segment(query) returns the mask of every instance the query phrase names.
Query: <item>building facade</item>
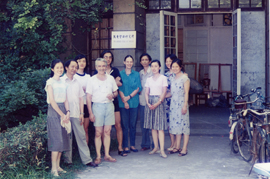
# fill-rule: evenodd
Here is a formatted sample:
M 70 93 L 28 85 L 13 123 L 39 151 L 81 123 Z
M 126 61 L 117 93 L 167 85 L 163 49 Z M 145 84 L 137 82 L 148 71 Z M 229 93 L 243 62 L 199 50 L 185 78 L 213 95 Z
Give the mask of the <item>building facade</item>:
M 144 52 L 149 53 L 153 59 L 159 59 L 164 67 L 165 67 L 165 55 L 172 53 L 176 54 L 184 62 L 186 70 L 190 77 L 194 78 L 199 81 L 205 78 L 211 79 L 209 89 L 216 92 L 232 92 L 232 95 L 248 93 L 253 88 L 260 86 L 264 95 L 269 96 L 269 0 L 150 0 L 146 1 L 140 0 L 114 0 L 106 2 L 112 5 L 113 11 L 107 14 L 101 23 L 96 25 L 89 34 L 84 34 L 84 48 L 80 50 L 87 54 L 90 62 L 95 60 L 104 49 L 109 49 L 113 51 L 114 55 L 114 65 L 120 70 L 124 69 L 123 60 L 126 55 L 132 55 L 135 59 L 135 69 L 139 70 L 141 67 L 139 63 L 139 56 Z M 136 48 L 131 48 L 111 49 L 111 31 L 136 31 Z M 91 62 L 91 70 L 94 70 L 94 66 Z M 83 48 L 77 45 L 78 49 Z

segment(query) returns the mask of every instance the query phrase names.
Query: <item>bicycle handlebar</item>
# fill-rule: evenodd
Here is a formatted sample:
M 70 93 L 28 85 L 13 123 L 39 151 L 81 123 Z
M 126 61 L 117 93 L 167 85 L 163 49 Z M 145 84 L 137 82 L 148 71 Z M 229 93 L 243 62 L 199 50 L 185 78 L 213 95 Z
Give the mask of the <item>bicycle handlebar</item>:
M 256 97 L 257 98 L 253 101 L 240 103 L 237 103 L 237 105 L 245 104 L 249 104 L 254 103 L 260 98 Z
M 238 95 L 234 97 L 234 101 L 235 101 L 240 98 L 241 99 L 252 96 L 254 94 L 259 90 L 261 89 L 261 87 L 257 87 L 254 91 L 253 89 L 250 91 L 252 92 L 244 95 Z
M 243 116 L 246 116 L 247 112 L 250 111 L 255 114 L 258 115 L 263 116 L 261 115 L 266 115 L 270 114 L 270 111 L 266 112 L 268 111 L 262 112 L 264 113 L 259 113 L 255 110 L 250 109 L 246 109 L 240 112 L 243 112 Z

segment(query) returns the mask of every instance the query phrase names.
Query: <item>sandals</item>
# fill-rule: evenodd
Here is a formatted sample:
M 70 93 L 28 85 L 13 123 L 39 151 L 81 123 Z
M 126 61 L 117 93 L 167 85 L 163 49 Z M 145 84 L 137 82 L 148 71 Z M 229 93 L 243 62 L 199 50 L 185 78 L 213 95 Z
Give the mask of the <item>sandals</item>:
M 160 150 L 158 149 L 156 150 L 154 149 L 148 153 L 151 155 L 156 153 L 160 153 Z
M 160 157 L 165 158 L 167 158 L 167 156 L 164 151 L 160 153 Z
M 171 151 L 175 148 L 172 147 L 170 147 L 166 149 L 168 150 L 166 151 Z
M 174 149 L 168 152 L 168 154 L 173 154 L 181 152 L 181 149 L 174 148 Z
M 184 154 L 180 152 L 179 152 L 178 156 L 180 157 L 184 156 L 188 154 L 188 152 L 187 150 L 185 154 Z
M 120 155 L 124 157 L 128 156 L 126 155 L 128 154 L 123 151 L 119 151 L 118 149 L 118 155 Z
M 101 162 L 101 158 L 96 158 L 94 162 L 96 164 L 100 164 Z
M 110 162 L 114 162 L 118 161 L 114 158 L 112 158 L 111 156 L 107 158 L 104 157 L 104 160 Z
M 56 170 L 60 173 L 68 173 L 60 167 Z
M 56 177 L 60 176 L 58 174 L 58 171 L 56 170 L 52 170 L 51 172 L 52 176 Z

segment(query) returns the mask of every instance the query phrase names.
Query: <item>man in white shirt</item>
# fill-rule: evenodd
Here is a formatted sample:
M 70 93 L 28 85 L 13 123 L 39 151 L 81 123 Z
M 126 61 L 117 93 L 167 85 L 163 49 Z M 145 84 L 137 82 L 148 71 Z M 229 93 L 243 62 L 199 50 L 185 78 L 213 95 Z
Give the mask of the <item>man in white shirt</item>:
M 118 94 L 117 90 L 118 88 L 114 79 L 112 76 L 105 73 L 107 65 L 107 61 L 102 58 L 98 58 L 95 62 L 96 69 L 98 73 L 96 75 L 92 76 L 90 82 L 87 83 L 86 94 L 87 92 L 87 105 L 89 113 L 90 121 L 94 122 L 95 130 L 95 142 L 97 157 L 95 161 L 96 165 L 101 163 L 101 153 L 100 153 L 102 141 L 101 140 L 101 136 L 104 135 L 103 146 L 104 144 L 105 153 L 104 160 L 111 162 L 116 162 L 116 159 L 111 157 L 109 154 L 110 142 L 110 138 L 111 126 L 115 124 L 115 121 L 113 100 Z
M 97 167 L 98 165 L 93 162 L 92 163 L 92 159 L 90 155 L 90 151 L 86 142 L 85 132 L 84 129 L 83 125 L 84 119 L 84 103 L 83 99 L 84 93 L 82 87 L 79 82 L 74 76 L 76 73 L 78 66 L 77 62 L 73 60 L 70 60 L 65 63 L 65 67 L 66 73 L 61 79 L 62 80 L 68 85 L 67 90 L 67 97 L 69 105 L 70 113 L 70 120 L 72 128 L 72 130 L 74 133 L 78 147 L 80 156 L 83 164 L 93 167 Z M 71 150 L 65 153 L 66 161 L 68 164 L 72 164 L 72 136 L 70 139 Z

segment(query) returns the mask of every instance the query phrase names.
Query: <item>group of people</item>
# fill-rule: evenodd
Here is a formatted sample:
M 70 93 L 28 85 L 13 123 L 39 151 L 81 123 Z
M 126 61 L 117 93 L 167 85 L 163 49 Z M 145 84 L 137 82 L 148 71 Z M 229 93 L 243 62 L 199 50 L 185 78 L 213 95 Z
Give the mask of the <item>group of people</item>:
M 104 161 L 116 162 L 116 159 L 109 155 L 111 126 L 115 125 L 118 144 L 118 154 L 122 156 L 127 156 L 130 151 L 135 152 L 139 152 L 135 147 L 136 125 L 138 112 L 142 130 L 141 151 L 149 150 L 151 145 L 149 131 L 151 128 L 154 145 L 152 150 L 149 154 L 159 153 L 161 157 L 166 158 L 167 156 L 164 149 L 164 143 L 165 139 L 164 130 L 169 130 L 171 141 L 171 146 L 167 149 L 170 154 L 177 153 L 181 156 L 187 155 L 187 146 L 189 138 L 190 129 L 189 125 L 188 96 L 190 84 L 188 76 L 183 70 L 182 61 L 172 54 L 165 57 L 166 65 L 169 70 L 165 75 L 160 74 L 161 64 L 159 60 L 153 60 L 149 54 L 145 53 L 140 56 L 140 62 L 144 69 L 139 72 L 133 70 L 134 59 L 131 55 L 127 55 L 124 59 L 125 70 L 120 71 L 112 66 L 114 58 L 111 51 L 105 50 L 95 62 L 96 71 L 92 77 L 85 73 L 87 62 L 85 55 L 79 55 L 63 64 L 60 59 L 54 60 L 51 65 L 51 77 L 47 80 L 45 88 L 47 95 L 48 111 L 47 115 L 48 145 L 48 150 L 51 151 L 52 173 L 55 177 L 61 172 L 66 172 L 60 166 L 61 153 L 65 151 L 65 160 L 68 164 L 72 164 L 72 131 L 77 141 L 80 156 L 83 163 L 88 166 L 95 167 L 101 163 L 101 147 L 103 142 L 104 150 Z M 88 134 L 89 121 L 91 121 L 95 127 L 95 145 L 97 157 L 93 163 L 88 146 L 89 139 Z M 180 149 L 181 137 L 184 133 L 184 141 L 183 148 Z M 130 146 L 128 142 L 130 137 Z M 63 74 L 65 68 L 65 74 Z

